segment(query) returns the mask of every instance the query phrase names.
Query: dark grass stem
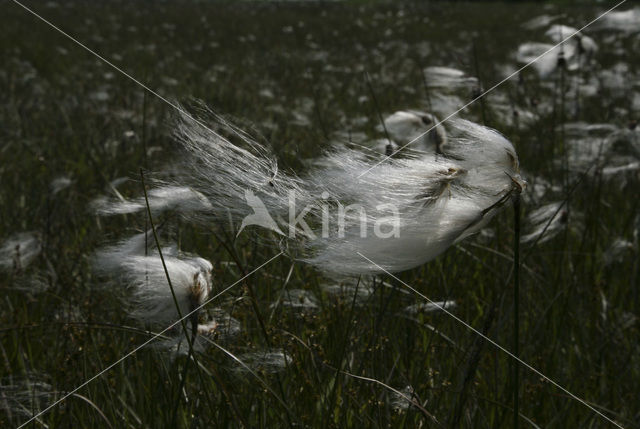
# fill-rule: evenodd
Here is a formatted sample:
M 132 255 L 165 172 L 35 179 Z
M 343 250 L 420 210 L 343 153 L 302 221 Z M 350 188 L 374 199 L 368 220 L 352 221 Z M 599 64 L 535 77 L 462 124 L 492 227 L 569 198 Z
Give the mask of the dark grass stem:
M 147 169 L 148 167 L 147 153 L 146 138 L 146 129 L 147 107 L 147 91 L 143 91 L 142 116 L 141 132 L 142 154 L 142 158 L 143 168 Z M 148 256 L 148 218 L 145 216 L 145 256 Z
M 427 78 L 423 67 L 419 60 L 416 60 L 416 64 L 418 68 L 420 73 L 423 86 L 424 87 L 427 104 L 428 110 L 429 108 L 429 113 L 433 113 L 431 98 L 430 91 Z
M 337 388 L 340 381 L 339 377 L 341 373 L 344 360 L 347 353 L 347 349 L 350 342 L 349 339 L 354 320 L 354 316 L 356 309 L 356 305 L 357 297 L 361 280 L 361 276 L 359 276 L 357 281 L 350 308 L 349 316 L 341 349 L 336 366 L 334 377 L 334 382 L 327 403 L 327 408 L 331 407 L 333 402 L 335 401 Z M 327 410 L 326 417 L 329 422 L 324 422 L 325 425 L 328 425 L 330 421 L 334 416 L 335 411 L 335 407 Z
M 513 352 L 515 357 L 519 359 L 519 342 L 520 316 L 519 312 L 520 266 L 520 217 L 521 207 L 519 194 L 515 194 L 513 199 L 514 219 L 513 269 L 514 293 L 514 323 Z M 519 419 L 519 364 L 516 359 L 513 359 L 513 416 L 514 420 L 513 425 L 514 429 L 518 429 Z
M 385 156 L 390 156 L 393 151 L 392 141 L 389 134 L 381 112 L 379 104 L 377 100 L 373 86 L 368 72 L 364 72 L 366 83 L 372 98 L 373 103 L 379 120 L 383 128 L 387 142 L 386 152 Z
M 244 285 L 249 295 L 251 305 L 259 325 L 266 344 L 270 349 L 272 346 L 272 342 L 268 330 L 261 312 L 258 305 L 257 297 L 251 285 L 247 282 L 243 282 Z M 247 272 L 240 258 L 232 244 L 228 244 L 227 241 L 233 243 L 234 240 L 223 230 L 226 240 L 221 239 L 217 234 L 213 233 L 214 235 L 221 245 L 234 261 L 236 265 L 243 275 L 246 276 Z M 280 377 L 276 372 L 275 376 L 277 385 L 280 392 L 280 396 L 286 401 L 287 401 L 283 384 Z M 294 428 L 292 417 L 287 410 L 287 422 L 290 428 Z
M 193 338 L 190 336 L 176 297 L 175 293 L 162 252 L 149 204 L 143 170 L 141 167 L 140 174 L 149 222 L 152 230 L 154 239 L 170 290 L 183 331 L 188 344 L 189 350 L 185 367 L 178 394 L 179 396 L 184 386 L 187 374 L 188 363 L 193 359 L 196 369 L 209 404 L 211 404 L 208 390 L 205 381 L 199 368 L 197 358 L 193 349 L 193 342 L 197 333 L 197 316 L 191 319 L 191 323 L 196 325 L 192 331 Z M 174 410 L 172 420 L 174 423 L 177 415 L 177 411 L 180 401 L 176 401 L 176 406 Z
M 450 427 L 460 427 L 460 423 L 463 417 L 466 401 L 471 394 L 469 391 L 477 374 L 477 370 L 479 365 L 486 340 L 480 337 L 475 337 L 469 349 L 469 353 L 466 366 L 462 377 L 461 384 L 460 393 L 457 399 L 453 417 Z M 497 313 L 499 298 L 495 297 L 492 301 L 482 327 L 481 331 L 483 335 L 487 336 L 493 325 Z
M 483 90 L 482 79 L 480 73 L 478 56 L 477 51 L 477 47 L 476 40 L 473 40 L 473 47 L 472 45 L 475 74 L 478 81 L 478 90 L 477 94 L 474 94 L 474 98 L 479 98 L 480 106 L 482 121 L 483 125 L 487 126 L 487 119 L 486 112 L 485 103 L 483 95 Z

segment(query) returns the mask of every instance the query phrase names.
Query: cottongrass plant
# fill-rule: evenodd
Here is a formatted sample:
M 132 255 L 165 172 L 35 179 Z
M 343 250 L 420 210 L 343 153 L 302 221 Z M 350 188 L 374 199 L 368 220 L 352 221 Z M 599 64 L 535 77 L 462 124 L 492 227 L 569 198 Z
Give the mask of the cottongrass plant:
M 391 139 L 401 147 L 411 143 L 411 150 L 420 150 L 428 153 L 441 152 L 447 141 L 447 137 L 445 129 L 436 116 L 430 113 L 412 110 L 405 111 L 397 111 L 384 119 L 384 127 L 388 132 Z
M 631 34 L 640 32 L 640 6 L 626 11 L 613 11 L 604 16 L 593 26 L 594 30 L 603 30 L 614 31 Z
M 529 232 L 521 237 L 521 243 L 530 243 L 541 244 L 551 240 L 560 233 L 565 230 L 569 221 L 569 211 L 564 201 L 559 201 L 546 204 L 536 209 L 529 214 L 526 221 L 529 226 Z M 574 211 L 571 215 L 573 219 L 577 215 Z
M 429 111 L 441 116 L 446 117 L 452 114 L 460 109 L 470 101 L 478 96 L 482 91 L 479 80 L 475 77 L 469 76 L 461 70 L 451 67 L 434 66 L 423 69 L 423 78 L 427 93 L 427 107 Z
M 13 235 L 6 239 L 0 246 L 0 270 L 18 272 L 22 271 L 36 259 L 42 250 L 41 241 L 39 234 L 35 232 L 22 232 Z
M 441 156 L 431 154 L 379 162 L 379 157 L 370 157 L 358 150 L 344 147 L 333 148 L 325 154 L 316 167 L 301 177 L 281 171 L 275 158 L 267 148 L 221 118 L 216 117 L 216 128 L 231 137 L 225 138 L 191 116 L 183 115 L 177 129 L 177 137 L 188 152 L 181 180 L 208 198 L 212 205 L 210 212 L 217 221 L 231 220 L 237 226 L 245 217 L 255 215 L 254 209 L 247 204 L 248 197 L 260 199 L 260 209 L 269 214 L 279 227 L 270 229 L 289 238 L 303 251 L 301 259 L 332 275 L 352 275 L 402 271 L 420 265 L 445 251 L 448 247 L 481 229 L 511 196 L 522 189 L 524 182 L 520 176 L 517 155 L 511 143 L 496 131 L 465 120 L 452 121 L 450 136 Z M 286 223 L 292 213 L 298 218 L 303 207 L 306 223 Z M 231 143 L 230 138 L 238 139 L 244 147 Z M 366 260 L 362 255 L 377 262 L 379 266 Z
M 151 211 L 155 213 L 176 209 L 182 213 L 192 213 L 209 210 L 211 206 L 210 202 L 200 193 L 188 187 L 181 186 L 159 185 L 157 187 L 149 191 L 148 200 Z M 115 198 L 100 197 L 92 201 L 91 205 L 96 214 L 101 215 L 114 215 L 136 213 L 146 210 L 146 203 L 144 197 L 140 197 L 132 200 L 127 200 L 119 195 Z
M 568 37 L 577 32 L 576 28 L 558 24 L 553 24 L 545 33 L 548 42 L 529 42 L 521 44 L 518 48 L 516 59 L 522 64 L 527 64 L 535 60 L 531 67 L 535 69 L 541 79 L 551 78 L 557 70 L 562 67 L 569 71 L 575 71 L 583 69 L 591 65 L 594 56 L 598 49 L 596 42 L 590 37 L 578 32 L 575 36 L 558 45 Z M 537 59 L 542 54 L 546 54 L 538 59 Z
M 94 257 L 94 267 L 98 273 L 114 275 L 119 283 L 123 284 L 130 297 L 129 316 L 146 324 L 160 326 L 172 323 L 179 318 L 179 314 L 188 314 L 205 302 L 212 289 L 212 263 L 200 257 L 188 255 L 178 251 L 175 246 L 166 247 L 162 250 L 166 267 L 173 286 L 179 310 L 176 307 L 165 274 L 163 263 L 157 251 L 144 250 L 150 232 L 138 234 L 115 245 L 99 250 Z
M 441 153 L 443 147 L 447 141 L 447 135 L 445 129 L 436 116 L 430 113 L 416 110 L 400 110 L 380 120 L 383 122 L 376 128 L 378 132 L 384 132 L 386 137 L 364 142 L 361 146 L 368 151 L 372 148 L 379 153 L 388 156 L 397 152 L 406 145 L 411 144 L 406 149 L 399 152 L 399 156 L 403 156 L 430 153 Z M 322 159 L 314 161 L 317 165 L 321 163 Z M 355 142 L 349 140 L 348 143 L 354 145 Z

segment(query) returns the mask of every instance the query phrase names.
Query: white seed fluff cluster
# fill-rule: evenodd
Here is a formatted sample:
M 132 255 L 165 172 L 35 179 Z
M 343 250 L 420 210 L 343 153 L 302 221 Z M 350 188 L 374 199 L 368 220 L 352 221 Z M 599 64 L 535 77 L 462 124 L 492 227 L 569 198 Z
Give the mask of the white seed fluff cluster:
M 116 245 L 101 250 L 94 256 L 94 266 L 98 272 L 114 274 L 128 290 L 131 301 L 130 316 L 148 324 L 169 324 L 179 319 L 177 311 L 159 254 L 155 251 L 144 255 L 145 233 L 134 236 Z M 179 254 L 174 248 L 164 248 L 163 252 L 164 260 L 182 316 L 186 315 L 205 302 L 212 289 L 211 263 L 203 258 Z M 147 232 L 150 242 L 154 242 L 152 234 Z
M 561 66 L 565 65 L 568 71 L 575 71 L 589 66 L 598 47 L 594 40 L 590 37 L 578 32 L 575 28 L 564 25 L 554 24 L 547 29 L 545 36 L 549 42 L 528 42 L 520 45 L 516 57 L 518 62 L 525 64 L 535 61 L 531 66 L 535 69 L 539 76 L 544 79 L 548 78 Z M 559 44 L 574 34 L 578 33 L 561 44 Z
M 190 213 L 209 210 L 211 206 L 210 202 L 200 193 L 188 187 L 178 186 L 159 186 L 149 191 L 148 196 L 149 204 L 151 211 L 155 213 L 175 209 L 182 213 Z M 92 201 L 91 205 L 94 211 L 100 215 L 113 215 L 134 213 L 146 210 L 146 203 L 144 197 L 139 197 L 133 200 L 128 200 L 117 198 L 109 199 L 104 197 L 100 197 Z
M 19 271 L 25 268 L 35 260 L 42 250 L 40 238 L 36 232 L 23 232 L 12 235 L 0 244 L 0 270 L 10 270 Z
M 464 120 L 452 120 L 450 136 L 442 153 L 381 161 L 379 156 L 373 157 L 354 149 L 338 147 L 328 152 L 305 177 L 280 172 L 274 156 L 264 147 L 219 118 L 215 127 L 240 140 L 246 149 L 238 146 L 192 117 L 183 114 L 177 136 L 189 153 L 184 180 L 212 203 L 211 216 L 222 222 L 230 218 L 238 225 L 247 216 L 256 214 L 257 210 L 247 204 L 248 196 L 260 199 L 261 208 L 276 222 L 278 227 L 263 225 L 293 239 L 305 252 L 301 259 L 330 274 L 351 275 L 405 270 L 422 264 L 440 254 L 454 243 L 477 231 L 491 218 L 514 191 L 522 187 L 517 156 L 511 143 L 496 131 Z M 369 263 L 362 255 L 374 261 Z
M 381 124 L 378 131 L 387 131 L 392 141 L 391 147 L 394 152 L 405 145 L 409 145 L 408 149 L 426 152 L 441 152 L 442 148 L 446 145 L 447 137 L 445 129 L 439 122 L 440 122 L 433 114 L 412 110 L 406 111 L 397 111 L 384 119 L 384 128 Z

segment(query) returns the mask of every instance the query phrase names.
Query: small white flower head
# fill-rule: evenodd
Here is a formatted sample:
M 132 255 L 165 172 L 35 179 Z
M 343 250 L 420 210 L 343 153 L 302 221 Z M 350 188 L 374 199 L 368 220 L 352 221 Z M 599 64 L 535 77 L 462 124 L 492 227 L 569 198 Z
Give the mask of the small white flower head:
M 52 181 L 50 185 L 51 193 L 54 195 L 69 187 L 73 182 L 70 177 L 64 176 L 60 176 Z
M 12 235 L 0 244 L 0 270 L 20 272 L 32 263 L 41 252 L 41 243 L 38 232 L 23 232 Z
M 575 122 L 557 126 L 559 131 L 561 126 L 565 134 L 565 143 L 567 147 L 567 162 L 572 172 L 581 173 L 593 165 L 597 166 L 606 164 L 612 156 L 613 142 L 612 137 L 618 134 L 618 127 L 611 124 L 591 124 L 583 122 Z M 561 160 L 557 160 L 556 165 L 561 166 Z
M 429 113 L 411 110 L 406 111 L 398 111 L 384 119 L 384 126 L 388 132 L 391 139 L 401 147 L 412 142 L 408 149 L 423 151 L 429 153 L 436 152 L 440 153 L 447 140 L 446 131 L 435 116 Z M 378 127 L 381 131 L 382 126 Z
M 478 231 L 493 217 L 514 191 L 518 192 L 526 185 L 519 174 L 518 158 L 511 143 L 495 131 L 467 121 L 457 120 L 452 123 L 452 133 L 443 155 L 439 157 L 433 155 L 407 159 L 395 159 L 391 162 L 376 165 L 374 170 L 369 171 L 374 163 L 345 150 L 329 154 L 319 170 L 312 173 L 308 180 L 344 205 L 353 204 L 364 209 L 366 216 L 364 220 L 357 210 L 345 219 L 343 234 L 335 234 L 309 242 L 309 249 L 313 256 L 304 260 L 327 272 L 337 274 L 360 274 L 383 271 L 400 271 L 417 266 L 437 256 L 454 243 Z M 394 225 L 387 223 L 384 227 L 386 231 L 397 230 L 397 234 L 376 234 L 376 229 L 388 214 L 376 208 L 386 205 L 397 210 Z M 367 261 L 362 255 L 372 260 Z
M 626 11 L 613 11 L 604 15 L 593 25 L 593 29 L 615 31 L 627 33 L 636 33 L 640 32 L 640 6 Z
M 545 205 L 533 211 L 527 218 L 527 222 L 530 226 L 531 232 L 521 237 L 521 243 L 536 243 L 540 244 L 549 241 L 566 228 L 569 221 L 568 217 L 569 213 L 566 206 L 561 202 L 554 202 Z
M 426 67 L 423 72 L 426 84 L 429 92 L 428 100 L 428 107 L 429 111 L 443 117 L 449 116 L 463 107 L 467 103 L 481 93 L 481 89 L 477 78 L 468 76 L 462 71 L 454 68 L 446 67 Z
M 191 188 L 183 186 L 162 185 L 148 191 L 149 208 L 155 213 L 173 210 L 186 214 L 209 211 L 212 207 L 210 201 L 201 193 Z M 132 200 L 126 200 L 122 198 L 114 198 L 112 199 L 101 197 L 94 200 L 91 204 L 94 211 L 99 215 L 108 216 L 108 215 L 127 214 L 139 212 L 146 210 L 146 202 L 143 196 Z
M 450 91 L 458 89 L 463 89 L 470 91 L 477 87 L 478 87 L 478 79 L 474 77 L 469 77 L 461 70 L 449 67 L 434 66 L 425 68 L 424 72 L 426 83 L 429 88 Z
M 555 24 L 546 31 L 545 36 L 553 43 L 528 42 L 520 45 L 516 57 L 517 61 L 523 64 L 534 62 L 530 66 L 535 69 L 540 77 L 544 79 L 548 78 L 560 67 L 564 67 L 569 71 L 579 70 L 589 65 L 598 47 L 593 39 L 579 32 L 575 28 L 563 25 Z
M 127 259 L 122 265 L 123 274 L 133 298 L 135 306 L 131 314 L 135 318 L 148 323 L 170 323 L 176 321 L 179 317 L 164 270 L 160 256 L 133 256 Z M 183 317 L 194 310 L 205 302 L 212 288 L 211 279 L 211 263 L 201 258 L 189 258 L 181 259 L 173 257 L 166 257 L 165 263 L 181 313 Z
M 151 250 L 144 254 L 144 232 L 120 243 L 97 252 L 94 258 L 94 266 L 98 272 L 117 275 L 131 295 L 131 316 L 143 322 L 153 324 L 168 324 L 179 319 L 178 313 L 164 269 L 161 258 L 157 252 Z M 183 317 L 204 303 L 212 290 L 211 263 L 201 257 L 183 255 L 170 248 L 165 248 L 163 252 L 164 260 L 180 311 Z
M 581 55 L 585 55 L 590 58 L 598 50 L 598 46 L 592 38 L 583 34 L 573 27 L 559 24 L 554 24 L 546 31 L 545 35 L 554 43 L 559 43 L 563 41 L 574 34 L 576 34 L 564 43 L 575 49 L 575 56 Z
M 606 266 L 612 265 L 614 263 L 619 262 L 623 259 L 626 254 L 635 250 L 635 247 L 633 243 L 627 240 L 620 238 L 616 238 L 604 254 L 604 261 Z
M 558 62 L 561 52 L 566 55 L 559 47 L 554 47 L 554 44 L 539 42 L 528 42 L 520 45 L 516 54 L 517 61 L 522 64 L 527 64 L 533 62 L 531 66 L 538 74 L 541 78 L 545 79 L 551 76 L 558 66 Z M 545 54 L 548 50 L 549 52 Z
M 531 19 L 523 24 L 522 23 L 522 27 L 528 30 L 537 30 L 541 28 L 549 26 L 551 23 L 561 17 L 560 15 L 551 16 L 546 14 L 544 14 Z

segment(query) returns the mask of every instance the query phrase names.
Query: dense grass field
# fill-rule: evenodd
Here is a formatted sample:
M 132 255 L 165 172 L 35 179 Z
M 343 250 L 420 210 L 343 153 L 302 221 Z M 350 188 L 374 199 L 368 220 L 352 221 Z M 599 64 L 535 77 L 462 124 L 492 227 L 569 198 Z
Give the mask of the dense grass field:
M 509 350 L 513 350 L 514 312 L 513 264 L 514 214 L 509 204 L 482 232 L 456 245 L 424 266 L 390 276 L 364 276 L 339 282 L 284 254 L 238 283 L 239 279 L 280 253 L 270 235 L 251 228 L 238 237 L 224 224 L 193 222 L 170 211 L 157 216 L 161 239 L 213 262 L 214 295 L 237 283 L 206 306 L 206 315 L 218 324 L 213 332 L 199 336 L 194 360 L 168 340 L 158 339 L 99 376 L 29 424 L 33 427 L 186 427 L 428 427 L 513 428 L 513 366 L 509 356 L 402 285 L 401 280 L 435 301 L 450 301 L 447 310 Z M 303 174 L 310 161 L 335 143 L 383 138 L 379 117 L 405 109 L 432 110 L 442 118 L 448 113 L 422 71 L 428 67 L 453 67 L 479 79 L 481 88 L 489 89 L 519 67 L 515 57 L 519 44 L 544 40 L 545 28 L 525 28 L 522 24 L 543 13 L 577 29 L 594 18 L 606 7 L 485 4 L 310 3 L 183 1 L 74 1 L 25 2 L 42 16 L 168 100 L 192 108 L 197 99 L 271 146 L 284 170 Z M 139 197 L 142 191 L 140 167 L 158 179 L 176 177 L 181 150 L 172 135 L 176 109 L 9 0 L 0 5 L 0 243 L 29 231 L 38 243 L 32 261 L 0 253 L 0 384 L 0 427 L 16 427 L 163 329 L 144 325 L 129 317 L 127 288 L 92 268 L 95 250 L 150 227 L 146 212 L 101 218 L 92 209 L 92 201 L 103 196 Z M 523 194 L 523 237 L 532 234 L 521 246 L 519 329 L 520 358 L 623 427 L 640 427 L 640 303 L 638 294 L 639 186 L 640 131 L 634 127 L 640 115 L 640 36 L 636 33 L 585 30 L 599 46 L 588 66 L 558 71 L 544 79 L 530 67 L 458 114 L 497 129 L 515 144 L 528 187 Z M 520 427 L 579 428 L 615 427 L 583 404 L 522 366 L 519 381 Z M 585 159 L 587 137 L 603 142 L 614 133 L 619 136 L 605 156 Z M 535 225 L 530 213 L 552 202 L 551 214 Z M 606 133 L 585 132 L 584 124 L 609 124 Z M 463 91 L 457 95 L 466 103 L 474 95 Z M 166 334 L 179 335 L 180 325 Z

